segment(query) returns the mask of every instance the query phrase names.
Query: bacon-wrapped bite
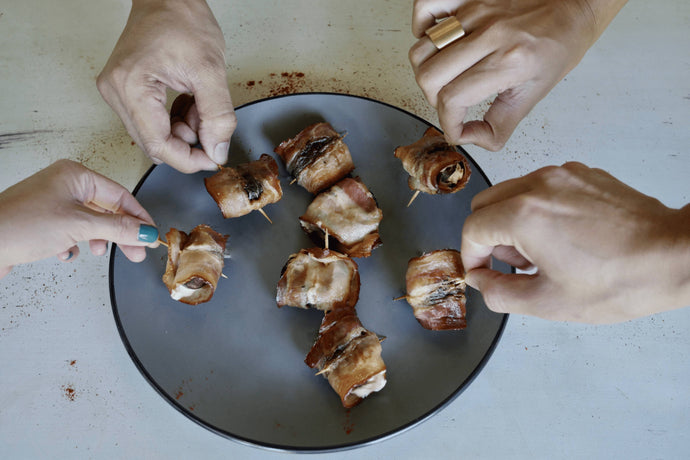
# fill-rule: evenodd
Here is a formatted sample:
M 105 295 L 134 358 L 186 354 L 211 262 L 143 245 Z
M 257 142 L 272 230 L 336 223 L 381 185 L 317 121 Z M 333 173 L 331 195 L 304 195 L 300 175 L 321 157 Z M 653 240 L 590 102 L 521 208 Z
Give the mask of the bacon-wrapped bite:
M 452 249 L 444 249 L 430 252 L 409 261 L 406 275 L 407 301 L 412 307 L 415 317 L 422 326 L 431 330 L 447 330 L 464 329 L 466 325 L 466 306 L 464 270 L 460 252 Z
M 259 210 L 269 204 L 279 201 L 282 197 L 282 191 L 278 176 L 278 166 L 276 162 L 270 155 L 262 154 L 258 160 L 238 165 L 234 167 L 225 167 L 212 176 L 204 179 L 206 189 L 216 202 L 225 218 L 238 217 L 249 213 L 254 210 Z
M 425 132 L 422 138 L 410 145 L 397 147 L 394 153 L 396 158 L 400 159 L 405 170 L 409 174 L 408 185 L 412 190 L 418 190 L 429 194 L 448 193 L 454 193 L 464 188 L 470 177 L 471 172 L 468 160 L 452 146 L 447 143 L 442 134 L 435 127 L 430 127 Z
M 345 178 L 329 189 L 316 196 L 303 215 L 299 218 L 302 228 L 318 243 L 324 241 L 327 234 L 335 249 L 352 257 L 367 257 L 371 255 L 371 251 L 381 244 L 378 228 L 383 216 L 372 194 L 359 178 Z
M 166 235 L 168 247 L 168 259 L 165 272 L 162 278 L 173 299 L 192 305 L 209 301 L 213 295 L 224 265 L 224 253 L 228 237 L 218 233 L 206 225 L 199 225 L 188 234 L 182 231 L 172 228 Z
M 303 249 L 298 253 L 291 256 L 283 269 L 277 288 L 276 302 L 279 308 L 286 305 L 301 308 L 314 308 L 325 311 L 341 307 L 354 307 L 358 300 L 360 287 L 360 278 L 357 265 L 352 259 L 335 251 L 318 248 Z
M 314 194 L 334 184 L 351 172 L 355 168 L 350 152 L 341 135 L 337 133 L 329 123 L 322 122 L 308 126 L 293 138 L 284 141 L 274 150 L 283 160 L 289 173 L 297 180 L 298 184 Z
M 354 307 L 342 307 L 326 313 L 319 330 L 319 335 L 305 361 L 308 366 L 319 370 L 319 374 L 324 375 L 331 386 L 340 397 L 343 406 L 350 409 L 372 393 L 380 391 L 386 385 L 386 367 L 381 355 L 382 350 L 378 336 L 374 333 L 365 329 L 357 317 Z

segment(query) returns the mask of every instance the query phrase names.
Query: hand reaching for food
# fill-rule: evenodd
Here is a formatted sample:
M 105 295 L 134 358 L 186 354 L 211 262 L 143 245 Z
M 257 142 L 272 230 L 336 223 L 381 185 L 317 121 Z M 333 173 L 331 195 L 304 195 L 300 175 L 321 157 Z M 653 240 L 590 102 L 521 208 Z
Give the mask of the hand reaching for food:
M 660 202 L 629 187 L 602 170 L 590 168 L 580 163 L 567 163 L 560 167 L 546 167 L 525 176 L 498 184 L 477 194 L 472 201 L 472 213 L 465 221 L 462 234 L 462 258 L 466 271 L 465 283 L 480 290 L 488 307 L 498 312 L 533 315 L 547 319 L 595 323 L 617 322 L 690 305 L 690 204 L 679 210 L 666 207 Z M 503 274 L 489 268 L 491 255 L 521 269 L 537 268 L 534 274 Z
M 57 255 L 60 260 L 73 261 L 79 253 L 77 242 L 88 240 L 92 254 L 105 255 L 108 241 L 116 242 L 127 258 L 135 262 L 143 261 L 146 256 L 145 247 L 157 247 L 158 232 L 150 215 L 124 187 L 78 163 L 68 160 L 61 160 L 0 193 L 0 277 L 9 272 L 14 265 L 30 262 Z
M 417 81 L 430 104 L 437 109 L 440 124 L 450 144 L 473 144 L 495 151 L 503 147 L 518 124 L 543 97 L 571 70 L 576 66 L 624 4 L 626 0 L 532 0 L 517 2 L 506 0 L 416 0 L 413 7 L 412 32 L 419 40 L 410 48 L 409 56 Z M 438 19 L 455 16 L 466 33 L 447 45 L 437 42 L 438 48 L 425 33 Z M 493 96 L 497 96 L 481 120 L 464 121 L 469 108 Z
M 222 32 L 205 0 L 179 1 L 139 0 L 133 2 L 131 12 L 126 26 L 97 82 L 102 96 L 118 115 L 134 140 L 156 164 L 166 163 L 182 172 L 189 173 L 205 170 L 213 170 L 227 161 L 229 142 L 236 125 L 236 119 L 228 88 L 224 54 L 225 44 Z M 165 105 L 167 88 L 182 93 L 175 101 L 169 115 Z M 204 150 L 193 147 L 199 142 Z

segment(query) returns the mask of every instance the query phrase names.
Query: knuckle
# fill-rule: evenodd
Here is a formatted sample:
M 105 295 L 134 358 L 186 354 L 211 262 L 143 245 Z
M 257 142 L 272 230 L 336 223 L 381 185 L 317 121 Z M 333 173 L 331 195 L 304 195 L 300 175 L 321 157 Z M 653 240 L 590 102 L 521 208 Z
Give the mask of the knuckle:
M 141 143 L 146 154 L 150 157 L 155 160 L 163 160 L 166 155 L 166 147 L 164 142 L 157 140 L 145 140 Z
M 428 5 L 429 1 L 427 0 L 414 0 L 413 5 L 412 12 L 413 10 L 413 18 L 417 18 L 421 14 L 428 8 Z
M 408 52 L 408 58 L 414 69 L 416 69 L 420 64 L 422 60 L 423 56 L 423 48 L 419 41 L 411 46 Z
M 129 217 L 122 214 L 114 214 L 112 224 L 114 228 L 112 230 L 114 241 L 119 242 L 125 242 L 129 241 L 130 237 L 129 226 L 130 221 Z
M 491 138 L 487 143 L 486 149 L 490 151 L 496 152 L 504 148 L 508 138 L 506 135 L 499 134 Z
M 68 176 L 75 180 L 80 177 L 83 173 L 87 171 L 87 168 L 80 163 L 69 159 L 60 159 L 53 163 L 52 167 L 56 170 L 57 174 L 61 176 Z
M 530 63 L 532 55 L 524 44 L 517 44 L 508 49 L 504 54 L 503 59 L 504 65 L 511 69 L 522 69 L 526 67 L 530 67 Z
M 429 90 L 433 85 L 433 73 L 428 71 L 426 68 L 422 67 L 417 69 L 417 71 L 415 74 L 415 78 L 418 85 L 424 90 Z

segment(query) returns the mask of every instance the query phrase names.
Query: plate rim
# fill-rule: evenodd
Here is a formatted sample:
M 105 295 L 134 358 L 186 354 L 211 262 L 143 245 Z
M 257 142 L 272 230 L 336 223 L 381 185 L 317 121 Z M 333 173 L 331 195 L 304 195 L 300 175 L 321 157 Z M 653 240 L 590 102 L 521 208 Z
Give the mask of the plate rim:
M 188 410 L 173 399 L 153 378 L 141 362 L 128 339 L 120 318 L 115 296 L 114 279 L 114 265 L 117 243 L 112 243 L 109 256 L 108 285 L 113 317 L 120 337 L 129 356 L 142 376 L 165 401 L 188 418 L 209 431 L 243 445 L 278 452 L 307 453 L 322 453 L 343 451 L 368 446 L 402 434 L 426 421 L 441 411 L 458 398 L 484 368 L 493 354 L 503 334 L 510 314 L 503 313 L 498 330 L 491 343 L 479 362 L 472 371 L 449 396 L 420 416 L 392 430 L 361 440 L 329 446 L 291 446 L 262 441 L 241 436 L 215 426 Z M 333 96 L 355 98 L 386 106 L 416 119 L 429 127 L 440 129 L 428 121 L 409 111 L 386 102 L 359 95 L 333 92 L 320 92 L 316 91 L 287 94 L 267 97 L 251 101 L 234 108 L 235 111 L 259 103 L 288 97 L 319 96 Z M 462 146 L 454 146 L 471 160 L 476 169 L 472 172 L 480 174 L 491 188 L 492 183 L 478 164 Z M 149 176 L 159 165 L 153 164 L 143 175 L 131 193 L 135 197 Z M 511 272 L 515 274 L 515 268 L 511 266 Z

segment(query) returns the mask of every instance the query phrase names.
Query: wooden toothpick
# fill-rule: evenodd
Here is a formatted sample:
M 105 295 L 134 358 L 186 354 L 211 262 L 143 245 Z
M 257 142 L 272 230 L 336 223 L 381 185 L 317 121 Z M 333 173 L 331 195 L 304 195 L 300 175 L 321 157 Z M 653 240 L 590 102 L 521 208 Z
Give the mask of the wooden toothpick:
M 166 247 L 166 248 L 170 246 L 164 241 L 163 241 L 159 236 L 157 241 L 162 245 Z
M 293 185 L 296 181 L 297 183 L 297 180 L 299 179 L 295 178 L 289 183 L 289 185 Z
M 407 205 L 408 208 L 416 198 L 420 192 L 420 190 L 416 190 L 415 192 L 409 201 Z
M 329 249 L 329 234 L 327 229 L 324 229 L 325 235 L 324 243 L 325 249 Z
M 400 301 L 398 300 L 406 299 L 407 297 L 407 295 L 404 295 L 393 299 L 393 301 Z
M 271 219 L 268 216 L 263 210 L 264 209 L 257 209 L 257 211 L 265 217 L 271 224 L 273 223 Z

